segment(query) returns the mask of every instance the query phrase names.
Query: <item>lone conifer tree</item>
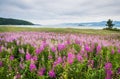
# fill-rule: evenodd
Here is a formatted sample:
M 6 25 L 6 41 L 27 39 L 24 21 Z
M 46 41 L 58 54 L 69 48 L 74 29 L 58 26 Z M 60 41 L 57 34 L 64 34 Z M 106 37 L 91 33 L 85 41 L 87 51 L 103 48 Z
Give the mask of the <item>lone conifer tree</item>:
M 112 29 L 115 24 L 112 23 L 114 22 L 110 19 L 108 19 L 106 26 L 108 26 L 109 29 Z

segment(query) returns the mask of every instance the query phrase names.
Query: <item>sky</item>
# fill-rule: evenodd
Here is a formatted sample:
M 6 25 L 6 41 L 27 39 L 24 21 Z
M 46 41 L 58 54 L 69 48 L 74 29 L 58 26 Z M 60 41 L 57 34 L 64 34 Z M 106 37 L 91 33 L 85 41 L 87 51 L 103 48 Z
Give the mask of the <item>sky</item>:
M 101 21 L 108 20 L 109 18 L 113 20 L 120 20 L 120 0 L 0 0 L 0 17 L 9 18 L 21 19 L 33 22 L 33 23 L 38 24 L 49 25 L 63 23 L 73 23 L 90 22 Z

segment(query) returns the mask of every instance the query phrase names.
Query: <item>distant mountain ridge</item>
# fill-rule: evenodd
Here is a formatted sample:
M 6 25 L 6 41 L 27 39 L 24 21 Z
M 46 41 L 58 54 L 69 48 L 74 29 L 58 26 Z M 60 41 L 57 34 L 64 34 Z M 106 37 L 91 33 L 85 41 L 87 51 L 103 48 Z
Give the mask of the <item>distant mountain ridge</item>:
M 100 22 L 92 22 L 80 23 L 65 23 L 59 24 L 57 25 L 70 26 L 106 26 L 106 21 L 102 21 Z M 113 21 L 113 24 L 115 24 L 115 26 L 120 27 L 120 21 Z
M 15 19 L 9 18 L 0 18 L 0 25 L 35 25 L 33 23 L 28 21 Z

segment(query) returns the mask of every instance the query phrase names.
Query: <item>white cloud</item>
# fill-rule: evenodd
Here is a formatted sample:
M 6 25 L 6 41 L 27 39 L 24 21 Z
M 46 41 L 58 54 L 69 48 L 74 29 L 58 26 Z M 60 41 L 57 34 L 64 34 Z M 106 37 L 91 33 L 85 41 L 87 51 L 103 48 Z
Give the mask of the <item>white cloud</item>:
M 120 18 L 120 4 L 120 0 L 1 0 L 0 3 L 0 17 L 5 17 L 16 18 L 23 19 L 27 20 L 32 21 L 35 23 L 48 24 L 60 23 L 65 22 L 75 22 L 92 21 L 98 21 L 105 20 L 109 18 L 116 20 L 120 20 L 119 16 Z

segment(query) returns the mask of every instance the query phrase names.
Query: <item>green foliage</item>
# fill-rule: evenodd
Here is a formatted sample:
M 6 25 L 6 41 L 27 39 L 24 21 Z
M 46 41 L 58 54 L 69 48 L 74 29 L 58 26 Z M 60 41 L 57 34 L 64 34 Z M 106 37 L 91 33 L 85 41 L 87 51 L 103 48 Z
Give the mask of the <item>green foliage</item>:
M 25 28 L 21 27 L 10 27 L 9 25 L 7 26 L 2 25 L 1 27 L 0 25 L 0 32 L 18 32 L 23 31 L 21 32 L 26 31 L 31 31 L 35 32 L 33 31 L 38 32 L 38 31 L 41 32 L 49 32 L 62 33 L 70 33 L 77 34 L 75 33 L 80 34 L 86 34 L 99 35 L 107 35 L 115 33 L 113 34 L 119 34 L 120 32 L 120 31 L 118 28 L 117 30 L 119 30 L 119 31 L 115 32 L 117 31 L 106 30 L 96 29 L 76 29 L 70 28 L 72 29 L 64 28 L 33 28 L 23 27 Z
M 120 29 L 116 28 L 111 28 L 113 29 L 107 28 L 102 29 L 104 30 L 108 30 L 113 31 L 120 32 Z
M 77 44 L 74 44 L 73 46 L 77 52 L 80 52 L 81 47 Z
M 13 47 L 12 51 L 11 53 L 5 50 L 1 52 L 0 53 L 0 59 L 3 63 L 3 65 L 4 66 L 0 67 L 0 79 L 12 79 L 15 77 L 17 70 L 22 76 L 22 78 L 20 79 L 50 79 L 49 75 L 48 74 L 51 69 L 54 69 L 56 75 L 56 79 L 105 79 L 105 75 L 106 77 L 104 66 L 106 62 L 110 62 L 112 63 L 113 77 L 114 75 L 113 79 L 117 79 L 116 76 L 117 69 L 120 67 L 120 63 L 118 63 L 120 59 L 120 53 L 118 53 L 118 48 L 113 46 L 109 47 L 111 46 L 106 47 L 102 46 L 101 50 L 97 55 L 96 52 L 96 47 L 93 48 L 95 49 L 91 52 L 83 52 L 85 53 L 88 55 L 89 55 L 87 59 L 83 56 L 84 61 L 83 62 L 79 62 L 76 57 L 73 63 L 71 64 L 70 65 L 67 61 L 67 59 L 62 61 L 65 63 L 63 67 L 63 63 L 59 63 L 56 67 L 53 68 L 53 63 L 57 58 L 58 56 L 63 57 L 63 56 L 67 56 L 68 52 L 67 53 L 68 48 L 70 49 L 71 47 L 74 48 L 77 53 L 74 52 L 74 54 L 77 54 L 81 49 L 80 45 L 74 43 L 68 46 L 65 47 L 67 48 L 61 51 L 55 52 L 49 51 L 49 47 L 46 46 L 42 52 L 37 56 L 39 60 L 35 61 L 36 69 L 35 71 L 30 71 L 30 67 L 29 67 L 31 62 L 29 60 L 25 60 L 25 55 L 27 54 L 24 54 L 24 56 L 20 55 L 22 54 L 18 52 L 19 48 L 23 48 L 24 50 L 28 50 L 31 56 L 32 54 L 32 56 L 36 55 L 34 47 L 28 44 L 24 45 L 17 45 L 15 41 L 14 41 L 10 43 L 6 43 L 8 44 L 7 48 L 9 48 Z M 46 69 L 45 73 L 43 76 L 39 76 L 37 72 L 41 67 L 45 67 Z M 25 68 L 23 69 L 22 69 L 19 67 L 20 59 L 22 56 L 24 59 L 21 63 L 25 64 Z M 93 67 L 89 66 L 88 62 L 89 60 L 93 60 L 94 62 Z M 15 58 L 12 60 L 9 59 L 9 58 L 11 54 L 14 55 Z M 49 59 L 48 56 L 51 55 L 52 57 L 52 59 Z M 114 54 L 111 53 L 112 49 L 114 49 Z M 56 54 L 58 55 L 56 58 Z M 9 68 L 10 67 L 12 68 Z
M 114 25 L 112 20 L 110 19 L 108 19 L 106 26 L 108 26 L 109 29 L 112 29 Z
M 0 19 L 0 25 L 33 25 L 33 23 L 27 21 L 14 19 L 1 18 Z

